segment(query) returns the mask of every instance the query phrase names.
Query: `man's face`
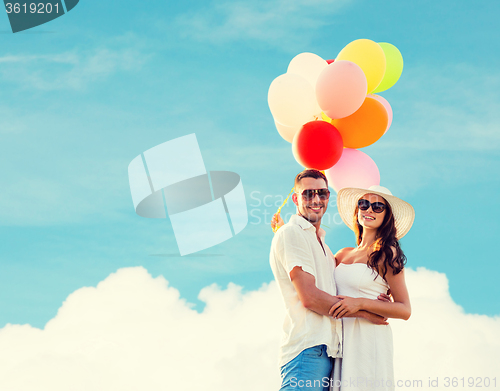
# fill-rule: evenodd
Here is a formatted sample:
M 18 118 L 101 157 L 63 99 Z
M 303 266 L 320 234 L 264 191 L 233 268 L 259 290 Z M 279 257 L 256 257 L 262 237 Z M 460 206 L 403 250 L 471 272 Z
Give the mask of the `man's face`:
M 324 189 L 328 190 L 327 186 L 324 180 L 307 177 L 300 181 L 292 197 L 293 202 L 297 205 L 298 210 L 301 215 L 313 224 L 321 221 L 321 219 L 326 211 L 328 204 L 328 199 L 323 200 L 315 193 L 313 198 L 309 200 L 305 198 L 302 194 L 305 190 L 320 189 Z

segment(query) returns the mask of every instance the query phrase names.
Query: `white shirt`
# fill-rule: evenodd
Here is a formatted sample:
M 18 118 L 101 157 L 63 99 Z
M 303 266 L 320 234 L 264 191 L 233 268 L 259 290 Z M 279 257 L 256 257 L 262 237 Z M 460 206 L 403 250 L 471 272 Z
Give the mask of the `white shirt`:
M 336 287 L 334 279 L 335 262 L 332 253 L 324 241 L 325 232 L 320 228 L 318 232 L 324 248 L 324 251 L 316 236 L 316 229 L 309 221 L 298 215 L 293 215 L 288 223 L 281 227 L 274 236 L 271 247 L 270 262 L 273 273 L 285 302 L 286 314 L 283 326 L 284 334 L 280 347 L 279 366 L 283 366 L 298 355 L 304 349 L 318 345 L 326 344 L 328 355 L 332 357 L 341 357 L 341 335 L 342 331 L 341 321 L 328 316 L 319 315 L 303 306 L 291 281 L 289 274 L 294 267 L 299 266 L 306 272 L 314 276 L 316 287 L 332 295 L 336 295 Z

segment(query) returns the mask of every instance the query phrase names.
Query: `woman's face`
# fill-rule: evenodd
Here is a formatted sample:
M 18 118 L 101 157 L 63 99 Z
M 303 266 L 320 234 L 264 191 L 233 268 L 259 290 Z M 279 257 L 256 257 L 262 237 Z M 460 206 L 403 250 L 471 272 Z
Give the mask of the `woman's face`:
M 387 211 L 385 208 L 382 212 L 378 213 L 373 211 L 373 207 L 374 206 L 370 205 L 367 210 L 361 210 L 361 208 L 358 208 L 358 221 L 361 226 L 366 229 L 378 229 L 382 224 L 384 220 Z M 382 197 L 378 195 L 374 194 L 367 194 L 360 198 L 366 200 L 371 204 L 377 202 L 381 203 L 385 205 L 387 204 L 386 200 Z

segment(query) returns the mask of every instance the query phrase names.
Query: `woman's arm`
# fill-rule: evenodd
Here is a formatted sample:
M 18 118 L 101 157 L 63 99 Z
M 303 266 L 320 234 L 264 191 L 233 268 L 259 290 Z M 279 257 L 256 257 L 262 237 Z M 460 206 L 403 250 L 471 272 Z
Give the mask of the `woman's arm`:
M 332 306 L 329 313 L 334 317 L 339 318 L 349 315 L 358 311 L 363 310 L 371 312 L 387 318 L 396 318 L 408 320 L 411 314 L 411 306 L 404 276 L 404 269 L 396 275 L 392 275 L 392 268 L 388 267 L 386 279 L 390 287 L 394 302 L 361 298 L 353 298 L 345 296 L 337 296 L 341 301 Z

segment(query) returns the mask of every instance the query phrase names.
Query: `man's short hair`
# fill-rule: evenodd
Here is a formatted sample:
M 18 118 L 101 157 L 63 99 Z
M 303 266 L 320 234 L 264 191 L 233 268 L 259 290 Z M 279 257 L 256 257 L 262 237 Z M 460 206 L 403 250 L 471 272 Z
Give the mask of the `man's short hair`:
M 298 174 L 295 178 L 294 186 L 296 190 L 297 189 L 300 183 L 300 182 L 303 178 L 310 177 L 316 179 L 323 179 L 325 182 L 328 189 L 328 181 L 326 177 L 321 171 L 313 169 L 306 169 Z

